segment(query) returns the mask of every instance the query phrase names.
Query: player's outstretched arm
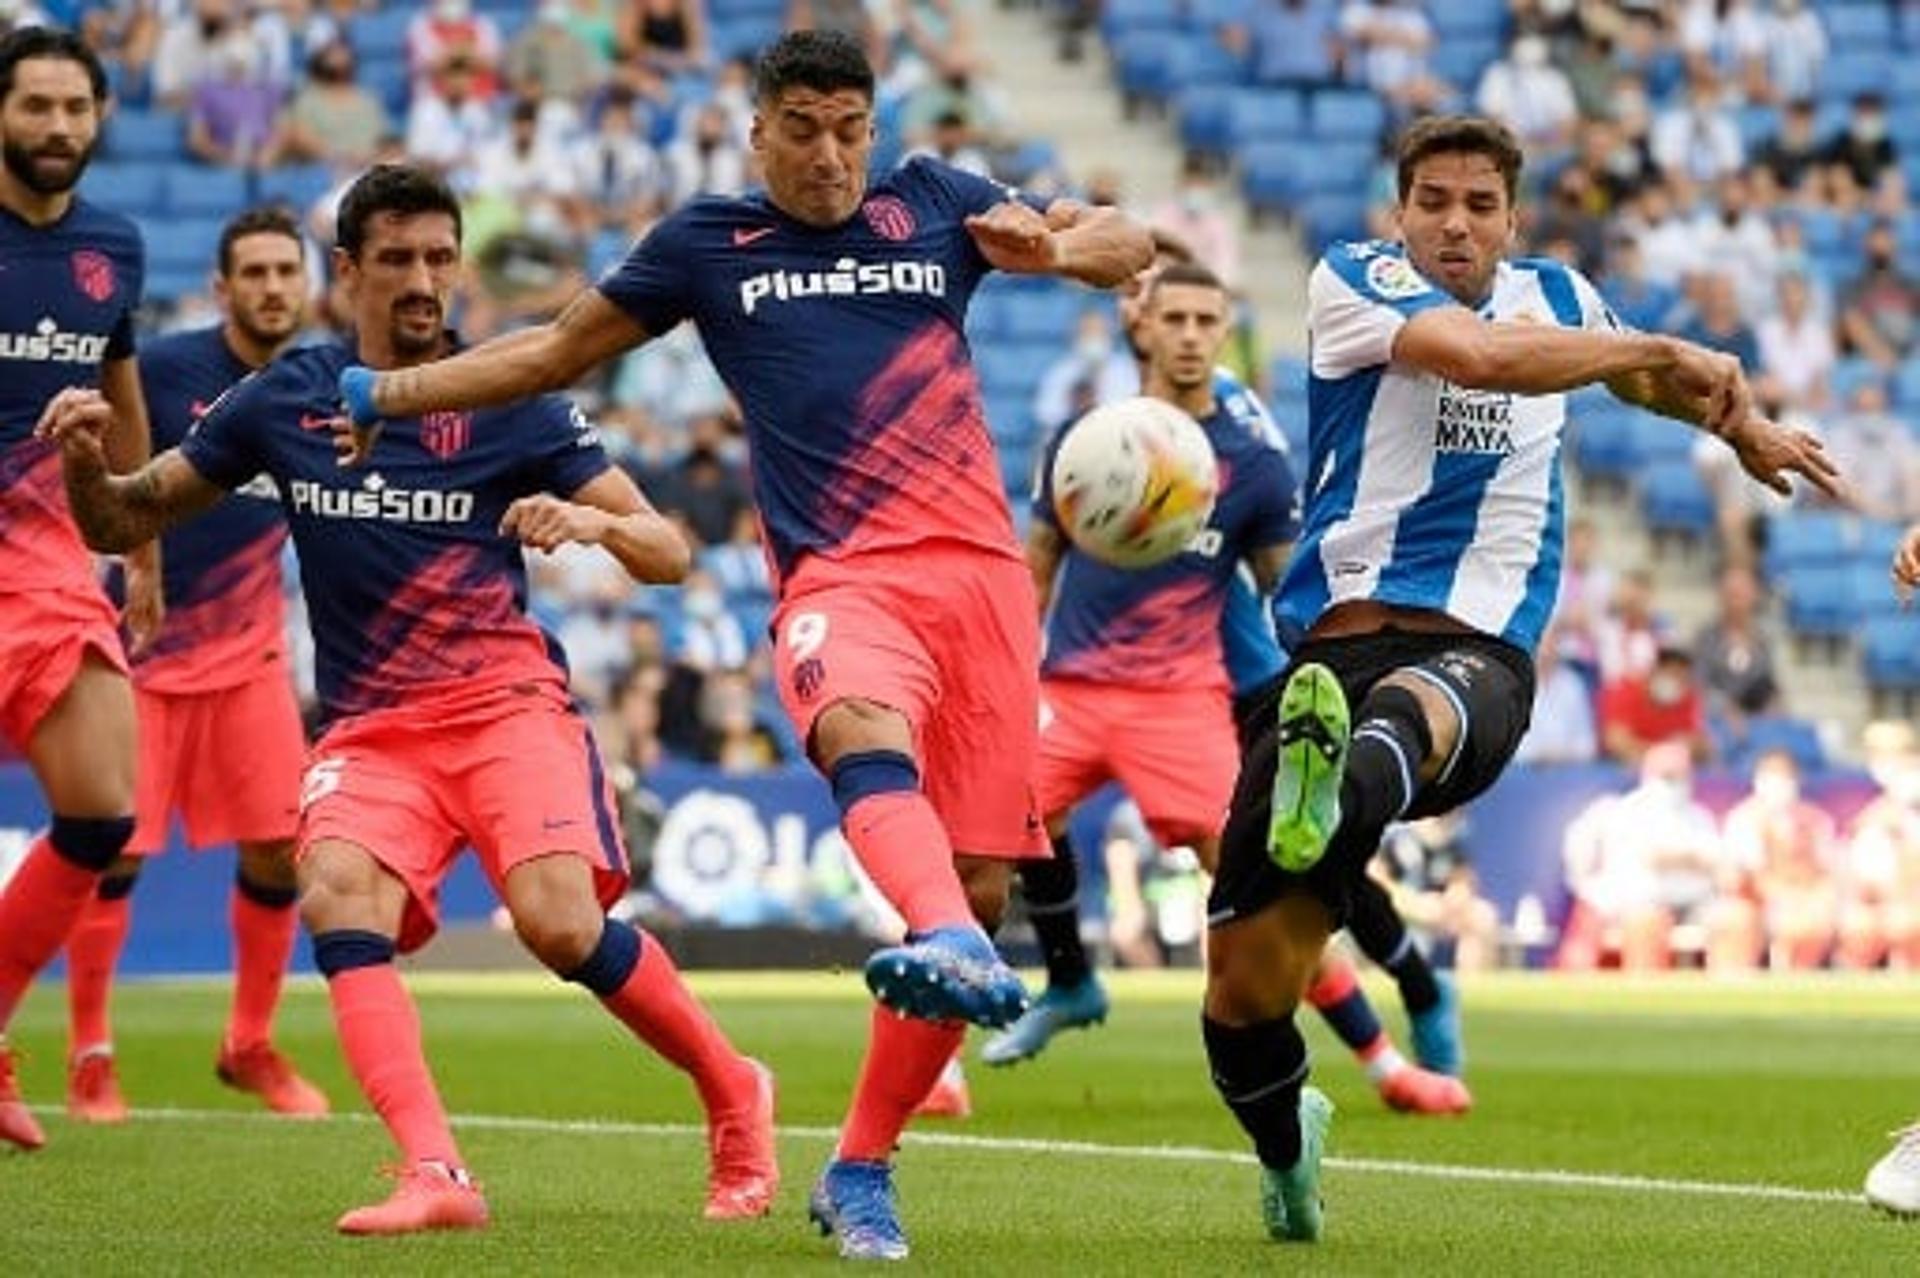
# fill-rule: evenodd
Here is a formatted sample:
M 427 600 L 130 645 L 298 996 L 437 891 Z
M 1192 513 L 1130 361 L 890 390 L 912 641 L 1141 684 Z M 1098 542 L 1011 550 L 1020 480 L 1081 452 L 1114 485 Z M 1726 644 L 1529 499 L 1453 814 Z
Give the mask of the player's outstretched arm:
M 169 450 L 128 475 L 115 475 L 110 468 L 106 442 L 119 427 L 113 406 L 96 391 L 70 388 L 57 394 L 44 411 L 35 434 L 60 446 L 65 484 L 74 518 L 88 547 L 100 553 L 123 553 L 153 540 L 167 529 L 214 506 L 226 491 L 205 478 L 176 450 Z
M 674 584 L 684 579 L 691 567 L 691 550 L 674 525 L 651 507 L 629 475 L 611 466 L 563 500 L 547 493 L 520 499 L 507 507 L 499 531 L 532 547 L 549 552 L 566 543 L 600 546 L 615 558 L 634 580 L 648 584 Z
M 649 334 L 631 317 L 594 288 L 586 288 L 551 322 L 504 334 L 449 358 L 411 367 L 381 371 L 352 367 L 341 372 L 341 390 L 349 415 L 357 425 L 368 425 L 381 418 L 415 417 L 428 412 L 489 407 L 572 386 L 594 366 L 647 340 Z
M 1022 202 L 1009 200 L 967 219 L 966 226 L 983 255 L 996 269 L 1019 274 L 1052 274 L 1072 278 L 1095 287 L 1110 288 L 1128 281 L 1152 263 L 1154 250 L 1152 234 L 1142 225 L 1114 208 L 1096 208 L 1071 201 L 1055 201 L 1044 216 Z

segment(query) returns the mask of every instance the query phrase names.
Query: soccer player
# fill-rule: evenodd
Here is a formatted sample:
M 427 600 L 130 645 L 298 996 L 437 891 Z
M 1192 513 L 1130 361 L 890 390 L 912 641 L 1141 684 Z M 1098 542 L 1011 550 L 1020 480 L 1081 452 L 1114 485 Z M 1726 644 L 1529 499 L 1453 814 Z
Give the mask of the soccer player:
M 1788 491 L 1790 471 L 1833 493 L 1839 480 L 1816 439 L 1759 418 L 1737 361 L 1670 338 L 1620 330 L 1588 281 L 1553 260 L 1508 260 L 1522 156 L 1510 133 L 1494 121 L 1434 116 L 1409 128 L 1398 147 L 1399 242 L 1335 243 L 1309 278 L 1310 422 L 1305 532 L 1276 600 L 1279 633 L 1303 636 L 1273 712 L 1242 765 L 1213 890 L 1203 1031 L 1215 1085 L 1252 1140 L 1263 1170 L 1262 1211 L 1271 1236 L 1313 1241 L 1323 1230 L 1318 1172 L 1332 1105 L 1305 1082 L 1308 1062 L 1292 1016 L 1331 930 L 1338 927 L 1390 820 L 1450 811 L 1495 781 L 1525 730 L 1532 698 L 1531 653 L 1553 603 L 1563 536 L 1559 452 L 1567 389 L 1602 382 L 1625 400 L 1709 430 L 1727 443 L 1753 478 Z
M 89 544 L 106 551 L 138 543 L 209 508 L 260 473 L 276 483 L 299 559 L 314 638 L 323 729 L 302 783 L 300 837 L 301 908 L 350 1070 L 405 1156 L 392 1196 L 340 1218 L 343 1233 L 384 1234 L 485 1225 L 488 1207 L 466 1170 L 426 1063 L 417 1016 L 393 963 L 435 931 L 438 887 L 464 845 L 475 848 L 527 948 L 552 971 L 592 991 L 633 1033 L 692 1077 L 707 1112 L 711 1163 L 706 1215 L 717 1219 L 765 1214 L 775 1191 L 772 1075 L 735 1050 L 690 993 L 659 943 L 604 913 L 628 882 L 610 791 L 586 721 L 573 706 L 558 645 L 526 616 L 523 544 L 547 551 L 568 543 L 602 546 L 639 582 L 677 581 L 688 570 L 688 547 L 606 456 L 592 427 L 562 399 L 547 396 L 476 415 L 448 413 L 392 420 L 362 472 L 337 465 L 333 432 L 339 370 L 356 361 L 381 369 L 432 359 L 454 344 L 443 323 L 460 268 L 460 206 L 443 182 L 423 169 L 394 165 L 371 168 L 342 197 L 334 265 L 351 304 L 358 344 L 297 348 L 232 388 L 182 442 L 129 478 L 111 478 L 101 464 L 100 437 L 119 425 L 98 395 L 68 390 L 50 404 L 40 433 L 61 442 L 68 494 Z
M 0 734 L 27 759 L 53 815 L 0 897 L 0 1143 L 33 1150 L 45 1142 L 40 1126 L 21 1100 L 5 1029 L 34 975 L 59 952 L 105 869 L 116 861 L 132 833 L 136 747 L 134 702 L 116 616 L 69 514 L 55 450 L 31 437 L 35 422 L 52 397 L 67 387 L 100 388 L 120 416 L 107 459 L 115 470 L 133 469 L 148 457 L 148 429 L 134 353 L 133 316 L 140 300 L 145 253 L 131 220 L 95 207 L 73 193 L 94 149 L 107 99 L 106 72 L 78 36 L 44 27 L 23 27 L 0 39 L 0 441 Z M 136 647 L 150 639 L 162 618 L 158 547 L 128 543 L 126 621 Z
M 906 944 L 878 951 L 866 968 L 878 1000 L 868 1054 L 838 1147 L 812 1197 L 811 1214 L 847 1257 L 899 1258 L 909 1249 L 895 1209 L 890 1157 L 899 1134 L 973 1023 L 999 1027 L 1024 1010 L 1025 991 L 988 939 L 1006 903 L 1011 859 L 1047 854 L 1031 788 L 1038 722 L 1038 625 L 962 328 L 968 299 L 989 269 L 1058 274 L 1109 287 L 1143 269 L 1151 254 L 1148 233 L 1118 213 L 1059 201 L 1041 212 L 998 185 L 923 159 L 873 182 L 866 171 L 874 135 L 873 72 L 857 43 L 836 32 L 794 31 L 772 44 L 757 65 L 752 143 L 766 179 L 765 194 L 695 200 L 662 221 L 600 285 L 584 292 L 552 323 L 505 336 L 448 361 L 374 376 L 349 369 L 341 390 L 355 422 L 505 400 L 574 382 L 596 364 L 691 319 L 745 415 L 757 501 L 778 583 L 776 675 L 782 699 L 836 797 L 855 856 L 910 928 Z M 349 457 L 378 435 L 365 429 L 346 441 Z
M 1282 668 L 1281 651 L 1259 602 L 1279 581 L 1297 524 L 1295 479 L 1264 405 L 1215 364 L 1231 324 L 1230 297 L 1206 267 L 1175 260 L 1151 274 L 1123 305 L 1123 321 L 1141 362 L 1144 391 L 1182 407 L 1203 424 L 1216 448 L 1223 486 L 1216 512 L 1195 547 L 1151 571 L 1125 571 L 1102 566 L 1066 542 L 1053 509 L 1049 464 L 1041 466 L 1026 549 L 1042 615 L 1052 608 L 1042 686 L 1045 707 L 1038 789 L 1055 857 L 1020 865 L 1023 890 L 1048 970 L 1048 987 L 1018 1022 L 983 1046 L 988 1064 L 1008 1065 L 1038 1054 L 1060 1029 L 1099 1023 L 1109 1006 L 1080 939 L 1076 861 L 1066 833 L 1071 809 L 1109 777 L 1119 780 L 1141 808 L 1151 834 L 1164 846 L 1190 845 L 1210 873 L 1217 862 L 1218 836 L 1237 770 L 1241 699 L 1277 680 Z M 1471 1102 L 1462 1084 L 1408 1064 L 1390 1041 L 1347 962 L 1335 955 L 1308 996 L 1357 1055 L 1385 1100 L 1395 1108 L 1421 1112 L 1462 1112 Z M 1162 256 L 1179 259 L 1179 246 L 1161 242 Z M 1190 624 L 1211 614 L 1211 629 Z
M 287 529 L 271 487 L 248 485 L 235 499 L 161 539 L 166 620 L 155 640 L 132 660 L 140 746 L 135 802 L 136 825 L 126 853 L 109 869 L 67 943 L 71 1036 L 68 1112 L 83 1121 L 116 1122 L 128 1113 L 116 1076 L 108 1007 L 113 971 L 129 931 L 131 897 L 143 858 L 164 850 L 172 815 L 180 814 L 189 843 L 197 849 L 236 842 L 239 862 L 229 906 L 235 953 L 235 994 L 215 1070 L 227 1085 L 256 1094 L 274 1111 L 294 1115 L 324 1115 L 328 1101 L 270 1044 L 273 1018 L 297 928 L 293 849 L 305 739 L 286 652 L 280 562 Z M 231 385 L 266 364 L 298 334 L 304 321 L 308 280 L 298 224 L 280 209 L 243 212 L 222 228 L 214 290 L 225 317 L 220 325 L 162 337 L 143 350 L 139 369 L 156 448 L 178 447 L 198 417 Z

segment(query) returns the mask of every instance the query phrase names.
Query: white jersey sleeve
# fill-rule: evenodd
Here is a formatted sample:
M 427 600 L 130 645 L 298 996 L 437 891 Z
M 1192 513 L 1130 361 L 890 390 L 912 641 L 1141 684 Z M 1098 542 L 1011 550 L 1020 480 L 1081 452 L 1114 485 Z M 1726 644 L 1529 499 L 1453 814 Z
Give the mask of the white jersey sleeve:
M 1435 307 L 1455 304 L 1451 297 L 1425 279 L 1406 258 L 1401 246 L 1381 241 L 1333 244 L 1313 270 L 1308 285 L 1308 326 L 1312 374 L 1333 381 L 1356 372 L 1390 363 L 1393 344 L 1401 327 L 1416 314 Z

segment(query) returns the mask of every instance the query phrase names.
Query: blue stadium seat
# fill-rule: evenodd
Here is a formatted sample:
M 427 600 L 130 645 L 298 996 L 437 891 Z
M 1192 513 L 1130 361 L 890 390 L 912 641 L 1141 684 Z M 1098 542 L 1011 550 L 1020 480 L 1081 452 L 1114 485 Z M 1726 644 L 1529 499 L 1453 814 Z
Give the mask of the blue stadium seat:
M 255 176 L 254 197 L 257 202 L 282 204 L 301 215 L 334 185 L 334 179 L 328 166 L 321 164 L 287 166 L 267 170 Z
M 1629 410 L 1631 414 L 1634 448 L 1642 466 L 1690 463 L 1697 434 L 1661 416 L 1640 410 Z
M 1002 331 L 1007 336 L 1022 342 L 1038 342 L 1062 349 L 1071 342 L 1081 311 L 1096 303 L 1085 294 L 1062 286 L 1046 290 L 1024 293 L 1007 305 L 1002 315 Z
M 1880 617 L 1866 622 L 1861 642 L 1863 668 L 1869 684 L 1876 689 L 1907 692 L 1920 690 L 1920 643 L 1915 642 L 1915 627 L 1912 619 L 1903 617 Z
M 1884 586 L 1887 569 L 1904 536 L 1904 529 L 1899 523 L 1870 519 L 1861 519 L 1855 531 L 1854 557 L 1857 561 L 1868 566 L 1879 575 L 1880 582 Z
M 1189 150 L 1209 155 L 1224 155 L 1234 149 L 1234 106 L 1238 91 L 1228 86 L 1198 85 L 1183 90 L 1177 97 L 1178 130 L 1183 145 Z
M 1641 462 L 1634 423 L 1634 411 L 1626 406 L 1607 402 L 1574 416 L 1574 457 L 1583 472 L 1596 477 L 1622 480 L 1632 477 Z
M 1853 551 L 1855 536 L 1849 517 L 1828 511 L 1805 510 L 1787 512 L 1769 523 L 1766 568 L 1769 576 L 1778 579 L 1807 567 L 1832 567 L 1849 558 Z
M 1174 44 L 1169 69 L 1173 77 L 1172 85 L 1164 96 L 1169 96 L 1186 84 L 1213 83 L 1236 85 L 1246 81 L 1247 64 L 1212 35 L 1192 35 Z
M 161 209 L 164 166 L 155 163 L 103 161 L 90 165 L 82 184 L 82 192 L 90 200 L 110 209 L 136 217 L 151 215 Z
M 1007 494 L 1016 500 L 1030 493 L 1032 489 L 1036 459 L 1036 450 L 1030 442 L 1009 440 L 1000 442 L 998 449 L 1004 488 Z
M 1305 173 L 1311 168 L 1309 146 L 1300 142 L 1260 144 L 1247 148 L 1240 157 L 1242 192 L 1249 204 L 1257 211 L 1269 211 L 1289 208 L 1299 198 Z
M 1369 142 L 1317 142 L 1311 145 L 1299 174 L 1297 188 L 1302 196 L 1329 195 L 1364 198 L 1377 160 L 1377 149 Z
M 1186 0 L 1184 22 L 1187 30 L 1196 33 L 1214 33 L 1224 26 L 1245 21 L 1250 7 L 1245 0 Z
M 156 265 L 150 262 L 144 281 L 143 294 L 148 301 L 171 304 L 191 295 L 205 294 L 210 290 L 211 260 L 194 269 Z
M 108 122 L 103 153 L 112 159 L 158 161 L 172 160 L 184 155 L 184 123 L 180 114 L 163 111 L 145 111 L 126 109 L 116 113 Z
M 1640 482 L 1640 498 L 1644 518 L 1653 532 L 1703 536 L 1713 530 L 1715 514 L 1711 499 L 1690 463 L 1683 461 L 1658 461 L 1645 470 Z
M 394 54 L 362 57 L 359 66 L 359 81 L 369 94 L 378 99 L 392 116 L 396 127 L 403 126 L 411 88 L 410 76 L 404 57 Z
M 1436 44 L 1429 57 L 1430 70 L 1438 77 L 1470 94 L 1474 91 L 1485 68 L 1500 56 L 1503 47 L 1499 38 L 1471 38 L 1460 36 L 1443 39 Z
M 1507 6 L 1499 0 L 1430 0 L 1426 7 L 1440 45 L 1444 45 L 1463 38 L 1485 41 L 1498 41 L 1503 36 L 1507 22 Z
M 392 57 L 404 55 L 407 30 L 419 11 L 414 5 L 397 5 L 361 15 L 350 20 L 347 30 L 348 40 L 362 64 L 375 57 Z
M 1889 572 L 1893 549 L 1889 548 L 1868 558 L 1864 553 L 1849 564 L 1846 570 L 1854 609 L 1853 620 L 1856 626 L 1863 620 L 1878 616 L 1901 615 L 1903 607 L 1894 591 Z
M 1314 94 L 1309 109 L 1310 131 L 1319 138 L 1375 143 L 1386 126 L 1387 116 L 1384 104 L 1370 92 L 1351 90 L 1325 90 Z
M 1908 414 L 1920 413 L 1920 354 L 1906 359 L 1896 373 L 1893 388 L 1893 398 L 1900 409 Z
M 1174 6 L 1163 0 L 1106 0 L 1101 7 L 1100 28 L 1103 36 L 1111 46 L 1130 35 L 1145 34 L 1163 38 L 1179 28 L 1179 16 Z
M 1836 363 L 1829 375 L 1828 385 L 1833 398 L 1837 404 L 1845 406 L 1862 386 L 1885 380 L 1885 375 L 1878 365 L 1867 359 L 1859 357 L 1843 358 Z
M 1268 378 L 1272 396 L 1276 401 L 1295 396 L 1304 397 L 1307 392 L 1309 370 L 1306 360 L 1297 357 L 1282 355 L 1274 358 L 1268 369 Z
M 1804 563 L 1784 572 L 1773 570 L 1772 575 L 1782 586 L 1787 624 L 1796 634 L 1816 638 L 1842 639 L 1854 633 L 1859 623 L 1853 576 L 1848 566 L 1829 561 Z
M 987 393 L 997 396 L 1004 395 L 1030 399 L 1049 366 L 1065 349 L 1064 343 L 1038 345 L 1022 344 L 996 346 L 979 352 L 979 368 Z
M 1311 251 L 1317 254 L 1335 240 L 1357 238 L 1365 233 L 1367 202 L 1364 196 L 1330 195 L 1315 195 L 1303 201 L 1296 212 L 1304 235 Z
M 1894 46 L 1894 25 L 1888 4 L 1870 3 L 1831 4 L 1822 7 L 1821 15 L 1832 49 L 1837 53 L 1857 52 L 1872 53 L 1884 59 Z
M 1828 58 L 1819 75 L 1819 93 L 1826 101 L 1845 102 L 1862 93 L 1887 93 L 1893 81 L 1894 60 L 1885 51 L 1869 52 L 1835 52 Z
M 1182 82 L 1176 81 L 1172 65 L 1174 44 L 1168 32 L 1129 31 L 1114 43 L 1112 56 L 1120 89 L 1128 98 L 1156 101 L 1166 101 Z
M 166 167 L 164 179 L 164 200 L 169 213 L 175 215 L 213 215 L 230 216 L 249 204 L 247 176 L 236 170 L 214 168 L 189 162 L 178 162 Z
M 1816 726 L 1807 720 L 1787 715 L 1765 715 L 1747 720 L 1744 733 L 1724 762 L 1732 771 L 1747 772 L 1761 755 L 1781 750 L 1790 755 L 1804 775 L 1818 775 L 1828 768 L 1827 754 Z
M 1299 139 L 1306 129 L 1306 108 L 1301 93 L 1286 89 L 1243 89 L 1234 92 L 1229 100 L 1227 124 L 1231 146 L 1235 149 L 1249 145 L 1270 142 L 1285 142 Z

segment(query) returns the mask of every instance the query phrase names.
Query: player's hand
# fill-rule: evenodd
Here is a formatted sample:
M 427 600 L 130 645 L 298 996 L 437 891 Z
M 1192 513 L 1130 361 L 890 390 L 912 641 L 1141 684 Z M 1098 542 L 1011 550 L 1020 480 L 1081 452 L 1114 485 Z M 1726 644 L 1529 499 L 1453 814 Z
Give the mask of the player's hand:
M 125 603 L 122 613 L 122 621 L 127 631 L 131 655 L 138 655 L 147 649 L 159 634 L 165 615 L 161 573 L 150 556 L 131 554 L 124 559 Z
M 343 468 L 360 465 L 369 458 L 382 428 L 382 417 L 375 403 L 376 371 L 359 365 L 351 365 L 341 370 L 338 380 L 343 415 L 330 424 L 334 436 L 337 464 Z
M 1041 274 L 1055 270 L 1060 263 L 1060 248 L 1047 218 L 1024 203 L 1010 200 L 994 206 L 986 212 L 966 218 L 966 227 L 983 255 L 995 268 L 1012 273 Z
M 1672 378 L 1681 391 L 1701 405 L 1701 425 L 1712 433 L 1724 437 L 1754 415 L 1753 393 L 1739 361 L 1736 357 L 1685 342 L 1679 344 L 1679 359 L 1672 371 Z
M 107 465 L 105 440 L 115 421 L 113 407 L 98 390 L 69 387 L 60 391 L 47 403 L 35 428 L 35 438 L 56 444 L 61 450 L 64 463 L 91 469 L 105 469 Z
M 1920 586 L 1920 523 L 1909 528 L 1903 536 L 1892 560 L 1891 571 L 1896 596 L 1904 607 L 1912 602 L 1916 588 Z
M 1751 415 L 1723 435 L 1749 476 L 1784 496 L 1791 496 L 1793 490 L 1787 474 L 1798 474 L 1835 501 L 1848 506 L 1855 504 L 1853 495 L 1818 437 L 1803 429 L 1785 426 Z
M 566 501 L 547 493 L 515 500 L 506 510 L 499 527 L 500 534 L 514 537 L 524 544 L 549 553 L 568 542 L 589 545 L 600 544 L 615 518 L 603 510 Z

